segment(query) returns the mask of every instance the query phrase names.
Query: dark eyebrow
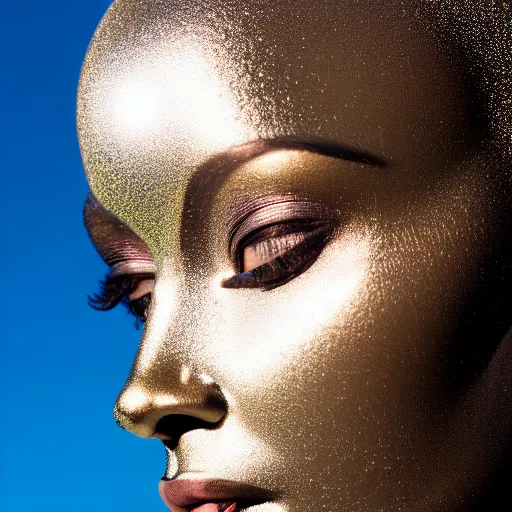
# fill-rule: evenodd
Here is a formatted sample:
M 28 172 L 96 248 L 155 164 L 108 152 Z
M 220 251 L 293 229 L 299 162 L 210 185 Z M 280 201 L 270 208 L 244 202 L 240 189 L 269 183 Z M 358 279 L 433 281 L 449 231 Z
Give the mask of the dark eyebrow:
M 223 169 L 222 174 L 229 174 L 236 168 L 255 158 L 271 152 L 283 150 L 307 151 L 312 153 L 377 167 L 387 167 L 387 162 L 380 156 L 333 141 L 310 137 L 282 136 L 274 138 L 254 140 L 229 149 L 224 152 L 209 159 L 199 167 L 196 174 L 204 176 L 204 172 Z
M 344 145 L 334 141 L 320 139 L 293 137 L 290 136 L 264 140 L 264 144 L 271 150 L 278 150 L 282 149 L 295 150 L 303 150 L 322 155 L 359 163 L 380 167 L 386 167 L 387 163 L 384 159 L 371 153 Z

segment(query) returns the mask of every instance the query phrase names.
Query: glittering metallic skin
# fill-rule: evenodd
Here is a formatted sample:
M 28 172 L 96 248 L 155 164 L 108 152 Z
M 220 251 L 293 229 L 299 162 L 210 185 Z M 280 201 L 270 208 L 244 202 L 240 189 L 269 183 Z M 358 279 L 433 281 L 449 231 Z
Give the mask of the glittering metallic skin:
M 84 165 L 95 201 L 126 228 L 108 228 L 109 222 L 91 220 L 88 229 L 101 254 L 109 247 L 143 247 L 153 258 L 157 277 L 148 321 L 129 377 L 114 410 L 119 423 L 139 436 L 171 438 L 172 422 L 188 417 L 198 420 L 169 449 L 167 478 L 202 475 L 270 490 L 276 497 L 253 511 L 444 511 L 489 510 L 490 488 L 498 495 L 512 441 L 512 403 L 510 191 L 512 52 L 508 3 L 493 1 L 385 1 L 366 0 L 264 1 L 117 0 L 103 19 L 88 50 L 79 87 L 77 120 Z M 316 261 L 303 273 L 276 289 L 228 289 L 221 283 L 236 273 L 230 251 L 232 228 L 242 214 L 268 198 L 284 198 L 322 206 L 337 220 L 336 230 Z M 387 164 L 380 166 L 290 147 L 248 154 L 251 143 L 285 137 L 332 141 L 369 153 Z

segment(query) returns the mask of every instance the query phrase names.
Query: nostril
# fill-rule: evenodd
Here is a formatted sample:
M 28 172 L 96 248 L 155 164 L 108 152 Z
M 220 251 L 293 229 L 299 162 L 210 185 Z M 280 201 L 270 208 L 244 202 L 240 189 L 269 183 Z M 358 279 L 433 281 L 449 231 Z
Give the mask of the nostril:
M 228 403 L 220 388 L 213 380 L 202 375 L 198 377 L 191 373 L 182 371 L 177 376 L 174 372 L 163 375 L 156 371 L 147 375 L 144 379 L 139 376 L 132 376 L 117 399 L 114 411 L 114 415 L 119 425 L 140 437 L 147 438 L 152 437 L 167 441 L 172 445 L 177 445 L 181 436 L 190 430 L 216 428 L 228 413 Z
M 175 449 L 177 446 L 182 435 L 192 430 L 201 429 L 213 429 L 217 427 L 220 422 L 214 423 L 209 422 L 196 417 L 187 415 L 172 414 L 166 416 L 159 420 L 156 426 L 154 436 L 164 440 L 164 444 L 170 449 Z

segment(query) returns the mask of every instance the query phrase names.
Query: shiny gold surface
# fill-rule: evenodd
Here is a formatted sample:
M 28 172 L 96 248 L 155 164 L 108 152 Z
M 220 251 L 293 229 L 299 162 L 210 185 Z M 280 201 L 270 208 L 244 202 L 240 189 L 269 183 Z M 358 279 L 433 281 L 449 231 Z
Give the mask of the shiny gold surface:
M 129 379 L 116 404 L 117 422 L 141 437 L 162 436 L 156 425 L 163 418 L 182 414 L 204 421 L 206 427 L 188 430 L 169 453 L 167 478 L 192 474 L 236 481 L 270 490 L 280 496 L 253 511 L 471 511 L 486 493 L 512 440 L 512 354 L 507 333 L 511 325 L 510 212 L 510 81 L 512 52 L 507 7 L 503 2 L 343 1 L 204 2 L 160 0 L 117 0 L 103 19 L 88 51 L 80 83 L 77 118 L 83 160 L 91 188 L 98 201 L 134 232 L 148 248 L 158 269 L 149 317 Z M 338 223 L 332 237 L 311 267 L 284 285 L 270 290 L 224 288 L 221 282 L 237 273 L 229 252 L 230 227 L 242 212 L 275 197 L 322 205 Z M 383 158 L 387 166 L 359 163 L 299 149 L 276 150 L 241 159 L 252 141 L 287 136 L 337 142 Z M 101 253 L 105 245 L 103 227 L 100 236 L 91 235 Z

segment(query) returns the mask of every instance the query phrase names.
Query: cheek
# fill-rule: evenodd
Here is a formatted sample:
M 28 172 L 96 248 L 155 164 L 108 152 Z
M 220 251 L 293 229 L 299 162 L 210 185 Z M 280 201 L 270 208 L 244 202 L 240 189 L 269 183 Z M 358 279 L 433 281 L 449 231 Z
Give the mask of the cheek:
M 221 374 L 230 375 L 236 383 L 244 388 L 258 388 L 262 383 L 288 375 L 291 367 L 302 364 L 305 355 L 315 350 L 319 339 L 323 339 L 333 326 L 343 324 L 350 313 L 351 305 L 364 290 L 371 249 L 369 234 L 347 232 L 330 244 L 311 268 L 304 274 L 283 286 L 270 291 L 217 289 L 215 301 L 219 308 L 219 315 L 228 329 L 223 335 L 208 343 L 208 352 L 215 355 L 215 363 Z
M 344 459 L 349 473 L 363 469 L 371 452 L 382 468 L 386 467 L 385 458 L 409 456 L 412 462 L 434 439 L 442 423 L 446 429 L 453 395 L 448 392 L 448 357 L 462 340 L 456 338 L 461 316 L 475 283 L 475 277 L 485 258 L 481 233 L 492 231 L 485 214 L 486 197 L 459 194 L 448 186 L 441 193 L 402 204 L 374 221 L 347 230 L 336 238 L 307 272 L 284 286 L 269 292 L 217 289 L 208 306 L 217 331 L 202 346 L 218 382 L 235 398 L 240 420 L 255 436 L 266 440 L 284 454 L 293 446 L 314 434 L 314 442 L 308 444 L 311 458 L 331 457 L 334 447 L 357 455 L 357 465 L 349 457 Z M 480 186 L 465 184 L 464 190 L 483 190 Z

